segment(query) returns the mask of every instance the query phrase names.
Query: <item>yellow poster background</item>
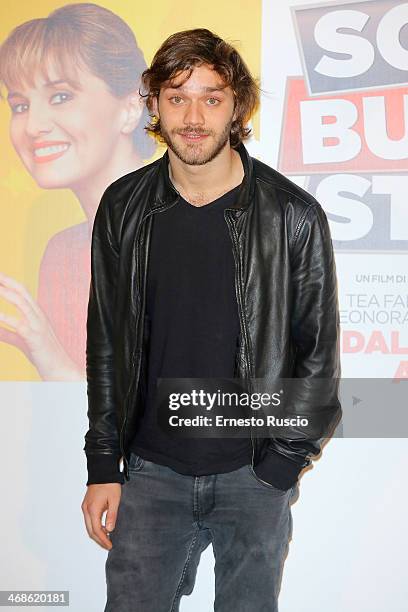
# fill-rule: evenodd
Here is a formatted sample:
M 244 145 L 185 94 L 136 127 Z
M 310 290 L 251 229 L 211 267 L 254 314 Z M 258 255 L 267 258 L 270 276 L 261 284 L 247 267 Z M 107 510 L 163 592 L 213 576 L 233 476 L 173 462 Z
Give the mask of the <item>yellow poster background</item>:
M 0 166 L 0 192 L 1 212 L 0 235 L 0 270 L 24 285 L 35 299 L 37 294 L 39 265 L 46 246 L 51 237 L 59 231 L 83 222 L 85 216 L 73 192 L 68 189 L 41 189 L 26 170 L 13 147 L 9 137 L 10 111 L 7 101 L 3 98 L 0 102 L 0 130 L 2 137 L 2 162 Z M 239 2 L 220 0 L 191 1 L 187 0 L 157 0 L 152 2 L 115 1 L 117 2 L 96 3 L 115 12 L 131 27 L 148 65 L 154 53 L 167 36 L 176 31 L 198 27 L 208 28 L 235 45 L 244 58 L 255 77 L 260 78 L 261 36 L 261 0 L 243 0 Z M 0 23 L 1 43 L 17 25 L 38 17 L 45 17 L 52 11 L 69 3 L 48 1 L 36 2 L 25 0 L 2 8 L 2 18 Z M 42 380 L 37 370 L 20 349 L 2 340 L 0 344 L 0 380 Z M 0 296 L 0 311 L 17 317 L 18 311 L 14 306 Z M 254 135 L 259 138 L 259 113 L 253 119 Z M 152 159 L 162 155 L 164 149 L 158 148 L 157 154 Z M 6 323 L 0 322 L 1 326 L 7 328 Z M 3 87 L 3 96 L 8 94 Z

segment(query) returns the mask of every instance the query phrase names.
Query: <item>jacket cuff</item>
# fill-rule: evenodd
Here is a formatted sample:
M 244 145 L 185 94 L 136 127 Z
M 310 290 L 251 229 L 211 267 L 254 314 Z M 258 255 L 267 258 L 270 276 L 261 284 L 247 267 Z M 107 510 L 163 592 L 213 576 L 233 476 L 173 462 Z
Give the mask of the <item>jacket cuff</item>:
M 119 469 L 119 465 L 120 457 L 113 454 L 89 454 L 87 457 L 87 461 L 88 479 L 85 485 L 96 484 L 116 483 L 124 484 L 125 480 L 124 475 Z
M 267 448 L 264 456 L 259 463 L 254 466 L 254 473 L 263 480 L 281 490 L 288 490 L 297 482 L 299 474 L 303 468 L 303 466 L 287 458 L 282 454 Z

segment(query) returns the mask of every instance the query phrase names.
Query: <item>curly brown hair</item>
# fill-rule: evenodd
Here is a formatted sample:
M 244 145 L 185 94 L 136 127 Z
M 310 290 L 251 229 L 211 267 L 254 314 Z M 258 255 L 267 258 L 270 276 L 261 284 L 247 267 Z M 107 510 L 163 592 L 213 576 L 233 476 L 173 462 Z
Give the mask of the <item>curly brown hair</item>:
M 230 138 L 231 147 L 236 148 L 241 141 L 247 139 L 251 134 L 251 128 L 245 126 L 258 107 L 260 99 L 258 82 L 251 74 L 243 59 L 234 47 L 207 29 L 198 28 L 178 32 L 173 34 L 165 40 L 156 53 L 149 68 L 142 73 L 139 94 L 146 99 L 146 105 L 152 119 L 144 129 L 151 135 L 163 143 L 161 131 L 160 119 L 153 114 L 153 99 L 158 98 L 161 87 L 184 71 L 188 71 L 184 83 L 191 75 L 195 67 L 204 64 L 211 66 L 221 77 L 226 86 L 230 86 L 234 93 L 236 117 L 231 127 Z

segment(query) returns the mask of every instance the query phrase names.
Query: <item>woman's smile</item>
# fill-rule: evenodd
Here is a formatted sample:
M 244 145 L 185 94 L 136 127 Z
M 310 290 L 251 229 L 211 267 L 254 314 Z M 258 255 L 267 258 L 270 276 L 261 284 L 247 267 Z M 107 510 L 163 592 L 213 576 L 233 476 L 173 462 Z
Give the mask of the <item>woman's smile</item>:
M 71 143 L 60 141 L 43 141 L 34 145 L 33 149 L 34 157 L 34 161 L 37 163 L 43 163 L 51 161 L 60 157 L 69 149 Z

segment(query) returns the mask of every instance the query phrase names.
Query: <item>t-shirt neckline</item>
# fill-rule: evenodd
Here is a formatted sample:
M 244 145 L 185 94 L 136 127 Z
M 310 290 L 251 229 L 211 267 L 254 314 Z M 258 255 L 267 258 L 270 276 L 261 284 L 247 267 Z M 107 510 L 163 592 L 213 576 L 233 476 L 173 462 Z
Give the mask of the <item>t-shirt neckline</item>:
M 192 204 L 180 195 L 180 202 L 184 205 L 191 209 L 202 210 L 212 208 L 225 199 L 229 197 L 237 190 L 241 187 L 242 183 L 234 187 L 230 190 L 217 198 L 206 204 L 201 206 L 196 206 Z

